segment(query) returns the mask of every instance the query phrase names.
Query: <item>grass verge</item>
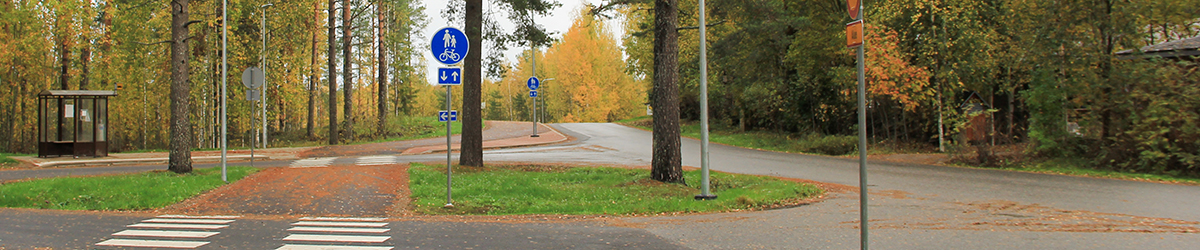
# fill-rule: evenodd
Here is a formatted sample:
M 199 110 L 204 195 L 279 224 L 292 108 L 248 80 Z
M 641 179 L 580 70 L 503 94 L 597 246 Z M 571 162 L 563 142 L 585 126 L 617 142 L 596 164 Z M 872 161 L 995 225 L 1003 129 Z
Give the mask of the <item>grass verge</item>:
M 735 129 L 723 126 L 715 125 L 710 127 L 709 138 L 711 142 L 747 148 L 790 153 L 803 153 L 827 155 L 844 155 L 856 152 L 858 140 L 856 136 L 823 135 L 814 133 L 810 134 L 798 135 L 787 133 L 764 131 L 753 131 L 739 132 Z M 698 122 L 683 121 L 681 125 L 681 136 L 697 139 L 701 138 L 701 128 Z M 652 131 L 652 119 L 648 116 L 618 121 L 617 123 L 628 125 Z
M 28 154 L 1 153 L 0 154 L 0 168 L 13 167 L 19 164 L 20 162 L 14 159 L 10 158 L 12 156 L 32 156 Z
M 135 174 L 89 177 L 63 177 L 11 183 L 0 185 L 0 207 L 31 208 L 71 210 L 140 210 L 160 208 L 178 202 L 225 184 L 220 178 L 220 168 L 197 169 L 191 174 L 177 174 L 165 171 L 155 171 Z M 228 175 L 230 182 L 235 181 L 258 171 L 255 167 L 228 167 Z
M 1086 159 L 1068 158 L 1054 158 L 1050 159 L 1029 159 L 1017 161 L 1006 161 L 1002 162 L 996 167 L 984 167 L 957 161 L 955 165 L 964 167 L 990 169 L 999 169 L 1026 172 L 1053 174 L 1088 177 L 1127 180 L 1194 185 L 1200 185 L 1200 178 L 1183 176 L 1176 176 L 1164 174 L 1122 172 L 1114 170 L 1091 168 L 1090 160 Z
M 786 204 L 821 194 L 823 190 L 809 184 L 793 182 L 770 177 L 711 172 L 711 190 L 719 199 L 708 201 L 695 201 L 692 197 L 698 193 L 699 171 L 684 171 L 688 185 L 659 183 L 650 179 L 648 170 L 600 167 L 515 166 L 454 167 L 454 208 L 448 209 L 442 207 L 445 203 L 445 165 L 412 164 L 410 168 L 410 187 L 414 210 L 426 214 L 455 214 L 510 215 L 516 214 L 627 215 L 691 212 L 715 212 L 765 208 Z

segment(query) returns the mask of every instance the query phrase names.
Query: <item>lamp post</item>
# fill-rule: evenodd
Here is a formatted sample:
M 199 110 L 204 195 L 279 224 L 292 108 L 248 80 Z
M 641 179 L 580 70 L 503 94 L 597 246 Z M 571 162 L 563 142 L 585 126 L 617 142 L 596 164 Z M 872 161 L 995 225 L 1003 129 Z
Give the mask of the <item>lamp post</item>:
M 264 81 L 261 92 L 262 93 L 262 97 L 260 101 L 261 106 L 262 138 L 262 147 L 266 149 L 268 138 L 266 115 L 266 105 L 267 91 L 266 93 L 267 84 L 265 79 L 267 70 L 265 58 L 266 58 L 266 54 L 265 50 L 266 46 L 266 34 L 267 32 L 265 24 L 265 19 L 266 15 L 265 13 L 266 7 L 270 7 L 274 5 L 269 3 L 259 6 L 262 11 L 261 34 L 262 40 L 261 61 L 261 67 L 264 73 Z

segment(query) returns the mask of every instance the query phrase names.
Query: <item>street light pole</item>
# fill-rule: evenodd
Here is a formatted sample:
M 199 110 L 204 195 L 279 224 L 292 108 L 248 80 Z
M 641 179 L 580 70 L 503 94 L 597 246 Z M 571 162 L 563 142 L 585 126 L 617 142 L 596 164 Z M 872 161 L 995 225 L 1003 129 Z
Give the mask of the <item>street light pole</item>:
M 227 176 L 227 103 L 227 98 L 226 94 L 227 86 L 227 78 L 228 74 L 227 69 L 227 14 L 228 0 L 222 0 L 222 17 L 221 21 L 222 35 L 222 48 L 221 52 L 222 60 L 221 68 L 222 74 L 221 78 L 222 83 L 221 92 L 221 135 L 222 139 L 221 144 L 221 180 L 228 183 Z
M 268 137 L 266 115 L 266 105 L 267 92 L 266 90 L 267 86 L 266 79 L 267 65 L 265 60 L 266 56 L 265 47 L 266 49 L 266 34 L 267 32 L 265 24 L 265 19 L 266 15 L 265 12 L 266 8 L 274 5 L 269 3 L 259 6 L 262 11 L 261 34 L 262 40 L 261 61 L 261 68 L 263 69 L 264 81 L 261 92 L 262 93 L 262 97 L 260 101 L 261 106 L 262 138 L 262 147 L 267 148 Z
M 709 137 L 708 114 L 707 68 L 705 4 L 705 0 L 699 0 L 699 25 L 700 47 L 700 88 L 702 144 L 701 145 L 701 165 L 702 169 L 701 194 L 695 196 L 695 200 L 708 200 L 717 199 L 716 195 L 710 193 L 709 156 Z

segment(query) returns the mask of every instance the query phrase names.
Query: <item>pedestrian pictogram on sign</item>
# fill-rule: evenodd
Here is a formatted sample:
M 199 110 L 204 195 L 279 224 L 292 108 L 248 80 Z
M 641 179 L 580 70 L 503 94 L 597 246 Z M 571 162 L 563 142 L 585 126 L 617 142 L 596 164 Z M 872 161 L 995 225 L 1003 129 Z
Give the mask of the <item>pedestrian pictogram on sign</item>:
M 451 27 L 447 27 L 441 29 L 434 33 L 431 43 L 431 51 L 437 60 L 442 64 L 451 65 L 461 62 L 465 57 L 469 51 L 469 46 L 468 39 L 462 31 L 456 28 Z
M 863 25 L 862 20 L 858 20 L 850 23 L 846 27 L 847 47 L 851 48 L 863 45 Z

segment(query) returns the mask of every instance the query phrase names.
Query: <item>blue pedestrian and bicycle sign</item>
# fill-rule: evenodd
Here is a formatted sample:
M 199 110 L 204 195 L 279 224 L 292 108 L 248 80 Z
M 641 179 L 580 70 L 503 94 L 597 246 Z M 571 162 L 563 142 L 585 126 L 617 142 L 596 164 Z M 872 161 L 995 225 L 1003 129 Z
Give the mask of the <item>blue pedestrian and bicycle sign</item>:
M 438 114 L 439 122 L 456 121 L 457 121 L 457 116 L 458 112 L 456 111 L 450 111 L 448 112 L 444 110 L 440 110 Z
M 539 79 L 536 77 L 530 77 L 527 81 L 527 85 L 530 90 L 537 90 L 539 87 L 539 83 L 540 85 Z
M 450 65 L 457 64 L 463 60 L 469 51 L 469 44 L 466 35 L 459 29 L 452 27 L 445 27 L 434 33 L 431 45 L 431 50 L 437 61 L 443 64 Z
M 438 68 L 438 85 L 461 85 L 462 81 L 462 72 L 461 68 L 454 67 L 450 68 Z

